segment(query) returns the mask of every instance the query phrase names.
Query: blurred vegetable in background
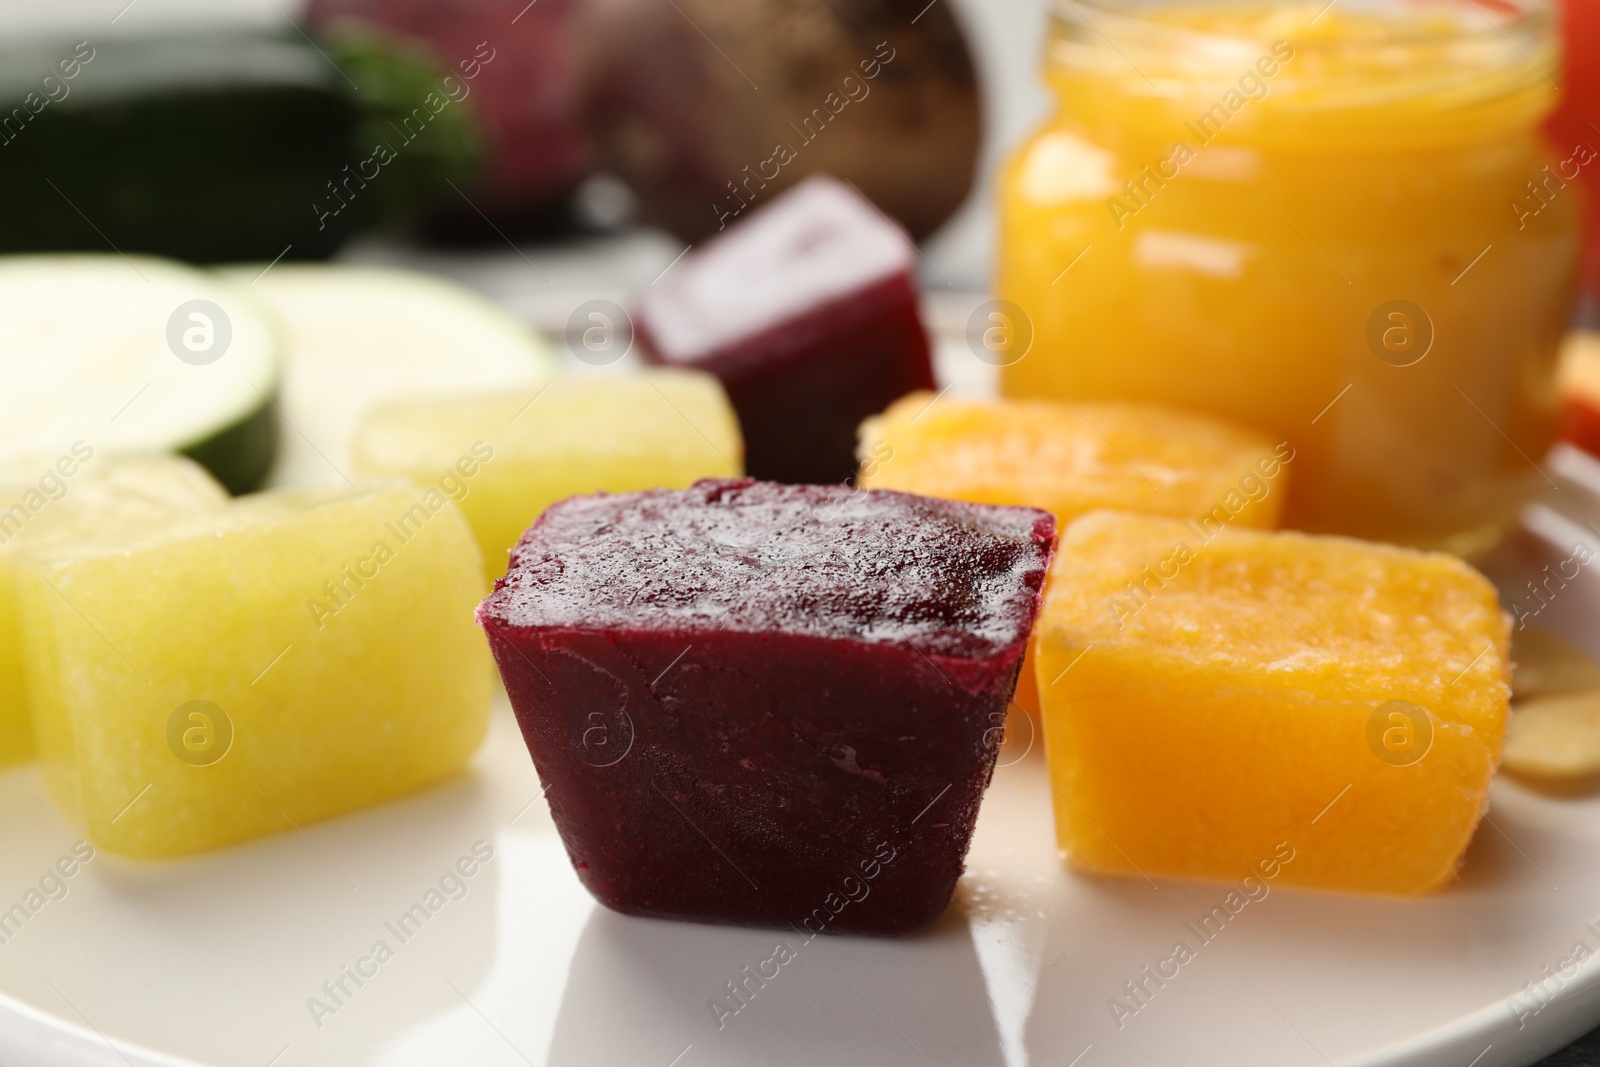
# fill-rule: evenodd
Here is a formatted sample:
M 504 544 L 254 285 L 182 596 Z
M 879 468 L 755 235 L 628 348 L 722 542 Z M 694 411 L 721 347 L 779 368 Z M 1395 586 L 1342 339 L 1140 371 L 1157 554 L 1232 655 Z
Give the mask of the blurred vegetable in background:
M 484 171 L 485 139 L 477 92 L 482 65 L 471 53 L 454 66 L 442 69 L 430 50 L 406 39 L 369 28 L 348 26 L 335 29 L 325 39 L 332 58 L 360 88 L 354 99 L 359 104 L 351 168 L 360 180 L 345 187 L 349 172 L 342 171 L 335 191 L 347 195 L 359 226 L 404 224 L 441 199 L 459 197 L 453 188 L 470 188 Z M 331 195 L 324 197 L 325 206 L 338 208 Z
M 430 229 L 436 235 L 494 237 L 478 209 L 505 231 L 543 229 L 562 220 L 567 199 L 592 169 L 592 155 L 580 115 L 581 86 L 572 30 L 581 0 L 377 0 L 311 0 L 306 19 L 313 32 L 335 33 L 355 27 L 378 27 L 428 49 L 437 64 L 460 77 L 476 67 L 470 103 L 482 120 L 481 130 L 487 165 L 480 182 L 462 187 L 471 204 L 449 189 L 429 217 Z
M 348 234 L 352 219 L 340 216 L 320 226 L 310 204 L 345 164 L 356 117 L 347 84 L 304 40 L 235 32 L 79 41 L 11 37 L 0 44 L 0 97 L 5 137 L 0 196 L 8 206 L 6 224 L 0 228 L 0 251 L 73 250 L 148 252 L 194 261 L 275 258 L 290 245 L 289 258 L 325 257 Z
M 1562 102 L 1549 125 L 1561 159 L 1571 157 L 1574 144 L 1583 143 L 1600 152 L 1600 0 L 1565 0 L 1564 9 L 1568 53 L 1565 61 Z M 1584 286 L 1592 306 L 1600 304 L 1600 160 L 1584 167 L 1580 178 L 1588 195 L 1588 218 L 1584 267 Z M 1599 306 L 1590 315 L 1600 315 Z
M 624 179 L 638 200 L 643 218 L 692 243 L 722 228 L 747 207 L 764 203 L 808 175 L 822 171 L 849 181 L 920 240 L 939 227 L 958 207 L 972 188 L 981 136 L 981 108 L 972 58 L 949 5 L 903 0 L 591 0 L 583 21 L 588 108 L 601 165 Z
M 428 231 L 436 236 L 497 238 L 478 211 L 506 232 L 560 228 L 570 194 L 597 168 L 621 177 L 638 201 L 643 218 L 692 243 L 718 230 L 754 203 L 770 199 L 809 174 L 826 171 L 851 182 L 920 239 L 939 227 L 967 197 L 973 182 L 982 128 L 975 71 L 965 40 L 948 6 L 910 0 L 518 0 L 311 0 L 310 27 L 326 33 L 354 25 L 376 26 L 427 44 L 445 68 L 487 47 L 497 55 L 474 85 L 474 102 L 484 121 L 487 171 L 467 202 L 452 192 L 430 213 Z
M 827 172 L 850 182 L 920 239 L 939 227 L 971 192 L 981 133 L 980 102 L 971 55 L 948 6 L 908 0 L 310 0 L 305 30 L 204 28 L 85 41 L 13 36 L 0 44 L 0 187 L 13 209 L 0 233 L 0 252 L 58 250 L 144 252 L 198 262 L 324 258 L 360 228 L 413 228 L 433 238 L 499 241 L 502 233 L 551 234 L 571 228 L 573 193 L 598 167 L 623 180 L 644 219 L 694 243 L 812 173 Z
M 12 104 L 0 117 L 0 194 L 11 209 L 0 233 L 0 252 L 84 250 L 158 254 L 195 262 L 322 258 L 359 226 L 403 221 L 450 191 L 445 179 L 466 182 L 477 172 L 480 151 L 469 115 L 472 100 L 451 101 L 444 72 L 426 52 L 369 35 L 339 35 L 325 52 L 299 35 L 233 30 L 71 41 L 12 37 L 0 45 L 0 99 Z

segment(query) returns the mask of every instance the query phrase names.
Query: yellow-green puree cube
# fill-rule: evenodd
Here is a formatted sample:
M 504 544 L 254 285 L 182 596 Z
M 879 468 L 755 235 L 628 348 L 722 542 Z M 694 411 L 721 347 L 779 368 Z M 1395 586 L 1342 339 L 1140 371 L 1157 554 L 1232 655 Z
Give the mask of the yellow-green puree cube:
M 90 840 L 107 851 L 145 857 L 181 854 L 275 833 L 400 796 L 463 766 L 485 733 L 491 682 L 471 608 L 484 589 L 479 556 L 466 522 L 450 504 L 414 486 L 399 483 L 361 489 L 264 494 L 120 539 L 75 541 L 30 558 L 18 584 L 28 682 L 47 783 L 59 803 L 87 824 Z

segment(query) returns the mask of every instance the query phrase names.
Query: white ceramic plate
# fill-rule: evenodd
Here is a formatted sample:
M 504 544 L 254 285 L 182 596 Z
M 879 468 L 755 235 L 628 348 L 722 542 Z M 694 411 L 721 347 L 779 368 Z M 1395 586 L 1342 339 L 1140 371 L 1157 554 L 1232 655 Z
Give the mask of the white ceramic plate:
M 1277 890 L 1245 908 L 1212 943 L 1201 945 L 1186 926 L 1220 903 L 1227 887 L 1087 879 L 1065 872 L 1055 857 L 1043 760 L 1016 737 L 987 799 L 956 905 L 928 934 L 902 941 L 820 937 L 625 918 L 594 905 L 570 870 L 508 708 L 502 707 L 470 774 L 397 804 L 207 856 L 149 866 L 97 854 L 0 951 L 0 1064 L 35 1065 L 478 1065 L 1001 1065 L 1220 1064 L 1405 1064 L 1459 1067 L 1528 1063 L 1600 1021 L 1600 802 L 1542 799 L 1502 779 L 1458 885 L 1426 900 L 1388 900 Z M 0 842 L 0 907 L 19 901 L 77 840 L 44 797 L 36 769 L 0 775 L 0 806 L 13 829 Z M 1198 954 L 1118 1028 L 1106 1003 L 1184 939 Z M 797 955 L 720 1028 L 709 1004 L 782 941 Z M 479 841 L 494 853 L 417 929 L 395 925 Z M 1520 1020 L 1507 1000 L 1543 978 L 1548 1003 Z M 332 1000 L 322 987 L 357 966 L 373 974 Z M 1581 943 L 1589 959 L 1564 979 L 1556 969 Z M 394 952 L 386 962 L 361 962 L 381 940 Z

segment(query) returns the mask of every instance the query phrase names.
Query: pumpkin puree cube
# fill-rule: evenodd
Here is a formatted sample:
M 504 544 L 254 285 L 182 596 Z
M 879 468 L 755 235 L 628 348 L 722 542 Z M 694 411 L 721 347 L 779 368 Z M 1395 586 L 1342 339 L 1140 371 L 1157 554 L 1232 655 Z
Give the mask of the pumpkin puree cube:
M 1232 524 L 1269 530 L 1279 524 L 1294 450 L 1261 433 L 1226 421 L 1149 404 L 951 398 L 922 391 L 908 395 L 861 425 L 858 485 L 980 503 L 1031 506 L 1051 511 L 1062 527 L 1091 510 L 1110 508 L 1183 518 L 1200 518 L 1212 529 Z M 1017 687 L 1016 703 L 1032 715 L 1038 713 L 1038 692 L 1031 648 Z
M 1074 865 L 1091 872 L 1233 881 L 1287 842 L 1295 857 L 1282 865 L 1282 882 L 1325 888 L 1407 894 L 1433 889 L 1452 879 L 1484 807 L 1505 731 L 1509 697 L 1509 628 L 1490 583 L 1457 558 L 1340 538 L 1226 529 L 1210 536 L 1195 522 L 1099 511 L 1076 521 L 1063 536 L 1038 629 L 1044 724 L 1060 848 Z
M 461 767 L 485 733 L 492 681 L 469 603 L 483 588 L 479 558 L 466 523 L 442 495 L 399 484 L 365 489 L 264 494 L 109 540 L 70 542 L 28 556 L 19 581 L 28 689 L 47 786 L 60 805 L 86 823 L 90 841 L 109 852 L 145 857 L 181 854 L 279 832 L 402 795 Z
M 1062 525 L 1093 509 L 1110 508 L 1183 518 L 1210 516 L 1218 523 L 1273 529 L 1281 512 L 1290 448 L 1261 433 L 1221 420 L 1148 404 L 938 398 L 924 391 L 908 395 L 861 425 L 859 485 L 981 503 L 1032 506 L 1051 511 Z

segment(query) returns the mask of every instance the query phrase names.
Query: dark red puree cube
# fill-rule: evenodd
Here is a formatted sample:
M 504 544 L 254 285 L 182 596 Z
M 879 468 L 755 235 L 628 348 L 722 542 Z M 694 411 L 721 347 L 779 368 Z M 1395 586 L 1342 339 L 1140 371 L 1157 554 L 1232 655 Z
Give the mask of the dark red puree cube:
M 800 483 L 840 482 L 852 476 L 857 425 L 907 392 L 934 387 L 927 337 L 919 320 L 913 274 L 917 251 L 907 236 L 847 184 L 813 176 L 688 255 L 635 299 L 635 333 L 647 360 L 704 370 L 720 378 L 738 415 L 746 445 L 746 469 L 753 477 Z
M 1054 520 L 1046 511 L 946 501 L 895 492 L 710 479 L 687 490 L 579 497 L 551 506 L 523 536 L 505 576 L 478 610 L 567 850 L 585 886 L 606 906 L 630 914 L 890 935 L 921 929 L 946 908 L 960 874 L 1054 546 Z

